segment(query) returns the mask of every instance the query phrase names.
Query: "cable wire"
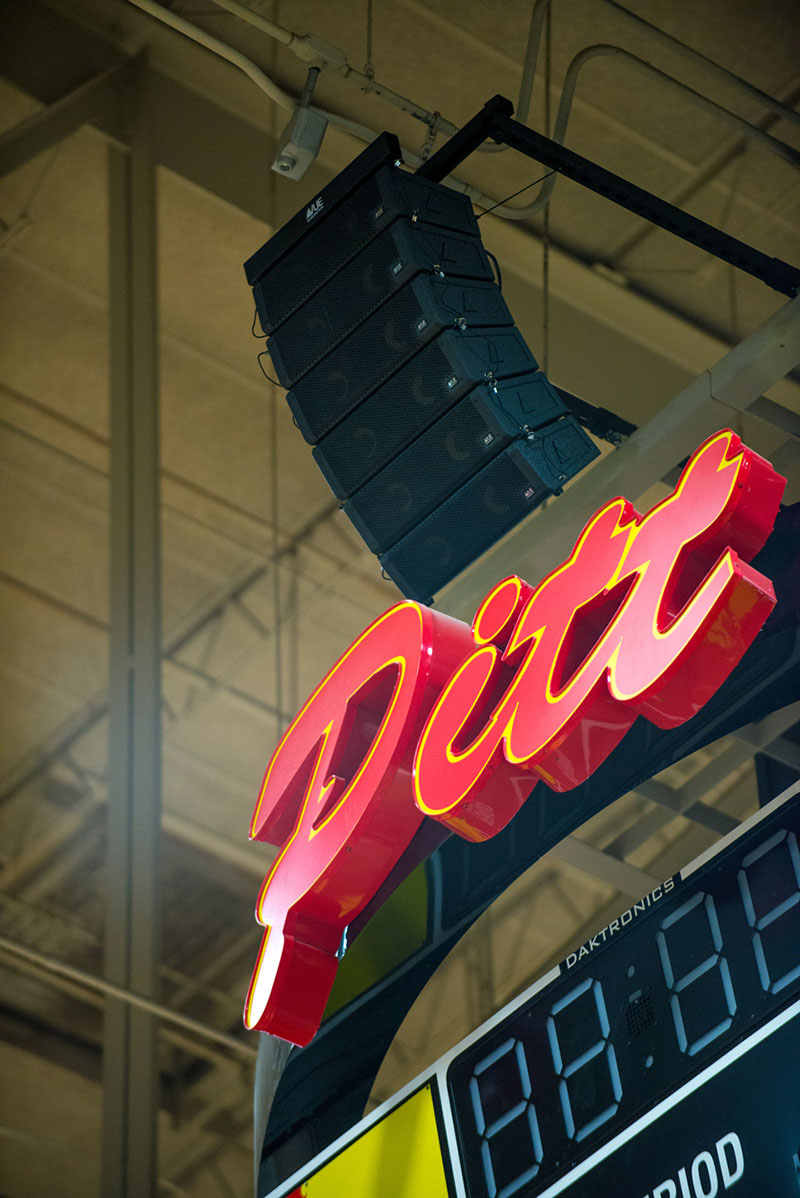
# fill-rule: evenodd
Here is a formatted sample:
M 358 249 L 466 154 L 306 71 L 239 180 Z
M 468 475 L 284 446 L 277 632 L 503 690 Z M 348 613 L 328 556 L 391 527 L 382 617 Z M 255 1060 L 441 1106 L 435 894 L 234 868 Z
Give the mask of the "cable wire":
M 556 170 L 550 170 L 527 185 L 502 199 L 479 214 L 477 218 L 479 220 L 487 214 L 504 205 L 509 201 L 556 173 Z

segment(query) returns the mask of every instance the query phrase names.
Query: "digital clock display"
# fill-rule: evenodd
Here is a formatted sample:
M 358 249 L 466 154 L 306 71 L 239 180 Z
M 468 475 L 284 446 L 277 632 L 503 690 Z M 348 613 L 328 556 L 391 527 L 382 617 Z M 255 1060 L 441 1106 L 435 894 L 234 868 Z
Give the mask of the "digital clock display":
M 761 820 L 752 831 L 685 877 L 670 880 L 567 958 L 558 980 L 517 1008 L 448 1065 L 447 1082 L 468 1198 L 523 1198 L 537 1194 L 663 1096 L 679 1086 L 792 999 L 800 989 L 800 855 L 797 803 Z
M 326 1192 L 323 1183 L 347 1163 L 349 1194 L 415 1198 L 421 1191 L 401 1167 L 392 1171 L 390 1186 L 370 1173 L 362 1190 L 355 1186 L 351 1150 L 358 1141 L 384 1145 L 368 1159 L 387 1161 L 386 1139 L 418 1110 L 424 1110 L 428 1139 L 437 1134 L 443 1169 L 435 1190 L 457 1198 L 713 1198 L 742 1181 L 741 1195 L 800 1195 L 800 782 L 580 946 L 532 988 L 512 1002 L 285 1183 L 274 1198 Z

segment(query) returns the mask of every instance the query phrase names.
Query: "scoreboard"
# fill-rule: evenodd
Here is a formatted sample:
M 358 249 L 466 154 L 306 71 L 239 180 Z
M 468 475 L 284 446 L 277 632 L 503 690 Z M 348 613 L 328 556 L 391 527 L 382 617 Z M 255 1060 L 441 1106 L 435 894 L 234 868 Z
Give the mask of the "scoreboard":
M 796 784 L 569 954 L 565 960 L 273 1192 L 274 1198 L 376 1198 L 556 1198 L 712 1198 L 725 1194 L 798 1198 L 800 1186 L 800 784 Z

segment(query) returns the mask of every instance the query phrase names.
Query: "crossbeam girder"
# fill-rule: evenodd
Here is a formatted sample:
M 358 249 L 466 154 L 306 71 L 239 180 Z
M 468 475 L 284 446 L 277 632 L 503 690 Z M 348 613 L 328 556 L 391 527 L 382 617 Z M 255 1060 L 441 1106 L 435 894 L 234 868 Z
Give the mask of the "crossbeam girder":
M 0 136 L 0 177 L 21 166 L 37 155 L 49 149 L 87 123 L 96 123 L 111 113 L 115 123 L 121 119 L 122 90 L 131 77 L 133 63 L 122 60 L 99 73 Z

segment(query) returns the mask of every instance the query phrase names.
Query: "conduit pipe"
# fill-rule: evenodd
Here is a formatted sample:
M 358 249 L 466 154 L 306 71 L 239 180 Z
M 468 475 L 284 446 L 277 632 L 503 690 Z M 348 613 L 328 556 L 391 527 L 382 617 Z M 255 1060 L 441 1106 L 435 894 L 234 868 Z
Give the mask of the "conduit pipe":
M 745 138 L 740 137 L 723 144 L 701 169 L 695 171 L 690 179 L 678 184 L 665 194 L 664 198 L 677 206 L 682 207 L 707 184 L 711 182 L 728 166 L 735 162 L 744 152 L 747 147 Z M 630 231 L 606 250 L 606 260 L 612 264 L 628 254 L 654 231 L 654 227 L 647 222 L 642 222 L 643 227 Z M 762 210 L 738 231 L 743 239 L 765 222 L 764 217 L 768 220 L 774 215 L 776 219 L 781 215 L 783 202 L 783 196 Z M 779 119 L 773 112 L 759 122 L 760 129 L 767 131 L 775 125 Z M 702 267 L 688 271 L 691 276 L 701 275 L 708 278 L 709 263 Z M 800 87 L 791 89 L 786 98 L 793 103 L 800 99 Z M 721 267 L 722 263 L 715 259 L 716 265 Z M 800 186 L 796 183 L 793 188 Z
M 457 127 L 438 114 L 417 105 L 411 100 L 380 83 L 373 77 L 355 68 L 350 64 L 344 51 L 313 35 L 298 35 L 255 12 L 239 0 L 214 0 L 217 5 L 278 41 L 303 61 L 331 69 L 342 76 L 355 82 L 362 91 L 377 95 L 439 132 L 450 136 L 457 131 Z
M 763 129 L 747 121 L 625 49 L 609 44 L 599 43 L 585 48 L 574 57 L 566 72 L 552 137 L 559 144 L 565 143 L 567 129 L 580 73 L 590 60 L 599 57 L 616 57 L 684 94 L 702 108 L 730 124 L 745 136 L 762 144 L 796 167 L 800 166 L 800 151 L 773 137 Z M 535 200 L 523 208 L 513 209 L 512 219 L 521 219 L 540 210 L 549 202 L 557 176 L 552 174 L 543 183 Z M 773 106 L 784 107 L 775 100 Z
M 131 4 L 239 68 L 280 107 L 293 111 L 298 101 L 267 76 L 265 72 L 243 54 L 165 7 L 156 0 L 128 0 Z M 318 113 L 336 127 L 368 143 L 377 136 L 374 131 L 359 123 L 317 106 L 311 106 L 311 111 Z M 475 188 L 455 179 L 447 179 L 448 185 L 468 195 L 472 202 L 483 208 L 494 207 L 495 201 Z M 430 114 L 440 130 L 454 133 L 457 128 L 436 114 Z M 421 156 L 403 149 L 404 161 L 417 168 L 422 162 Z M 375 91 L 382 86 L 365 76 L 369 90 Z M 379 92 L 385 99 L 394 96 L 402 100 L 397 94 L 385 89 Z M 406 110 L 415 114 L 424 111 L 405 101 L 410 107 Z M 512 214 L 514 210 L 497 207 L 499 215 Z
M 684 92 L 691 101 L 712 114 L 726 121 L 746 136 L 761 143 L 794 166 L 800 166 L 800 151 L 773 136 L 760 127 L 749 122 L 639 57 L 624 49 L 610 44 L 599 43 L 585 48 L 572 60 L 565 79 L 560 107 L 559 118 L 564 124 L 560 127 L 557 119 L 555 140 L 563 140 L 579 73 L 587 62 L 596 57 L 608 56 L 620 58 L 642 72 L 673 88 Z
M 278 85 L 247 57 L 224 42 L 191 23 L 176 13 L 166 8 L 155 0 L 129 0 L 130 3 L 241 69 L 260 89 L 282 108 L 294 111 L 298 100 Z M 369 142 L 375 138 L 375 133 L 364 125 L 315 106 L 311 110 L 325 117 L 330 123 L 362 140 Z
M 616 14 L 636 26 L 647 31 L 649 35 L 681 57 L 705 70 L 719 81 L 739 91 L 744 97 L 765 107 L 778 116 L 800 127 L 800 112 L 757 88 L 665 31 L 629 10 L 616 0 L 603 0 Z M 525 122 L 528 116 L 545 14 L 548 6 L 553 0 L 535 0 L 532 11 L 516 115 L 518 120 Z
M 605 4 L 612 8 L 616 13 L 636 25 L 647 30 L 652 37 L 676 52 L 681 56 L 705 69 L 720 81 L 733 87 L 752 100 L 766 107 L 779 116 L 800 127 L 800 113 L 752 85 L 720 65 L 626 8 L 616 0 L 602 0 Z M 550 0 L 537 0 L 546 3 Z
M 217 4 L 280 42 L 304 61 L 331 67 L 344 77 L 356 81 L 363 91 L 376 94 L 428 125 L 430 130 L 451 135 L 457 128 L 439 114 L 432 113 L 350 66 L 343 51 L 311 35 L 298 35 L 253 11 L 239 0 L 216 0 Z M 746 136 L 758 141 L 795 164 L 800 163 L 799 152 L 621 47 L 598 43 L 577 53 L 566 73 L 552 139 L 563 144 L 580 71 L 589 60 L 600 55 L 618 56 L 687 94 L 691 99 L 739 129 Z M 280 106 L 293 111 L 297 101 L 245 55 L 153 0 L 128 1 L 240 68 Z M 800 125 L 800 115 L 662 30 L 629 11 L 615 0 L 604 0 L 617 14 L 650 31 L 662 43 L 782 117 Z M 532 203 L 516 208 L 498 203 L 469 184 L 450 176 L 443 182 L 468 196 L 478 207 L 491 208 L 496 215 L 506 219 L 523 220 L 541 210 L 549 202 L 557 177 L 554 173 L 545 180 Z M 524 121 L 529 111 L 544 18 L 550 0 L 535 0 L 531 16 L 518 105 L 518 120 Z M 311 109 L 340 129 L 370 143 L 376 135 L 369 127 L 313 105 Z M 422 158 L 404 149 L 404 158 L 411 166 L 420 166 Z M 504 149 L 488 144 L 481 149 Z

